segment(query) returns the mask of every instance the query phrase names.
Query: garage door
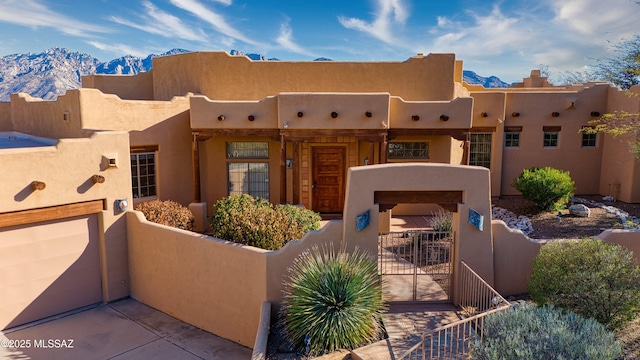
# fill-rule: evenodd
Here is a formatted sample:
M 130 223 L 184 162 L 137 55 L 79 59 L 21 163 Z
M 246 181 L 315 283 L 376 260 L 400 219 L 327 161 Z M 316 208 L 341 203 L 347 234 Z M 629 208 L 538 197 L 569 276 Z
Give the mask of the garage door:
M 0 329 L 8 328 L 102 301 L 100 269 L 98 219 L 96 214 L 10 227 L 0 228 Z

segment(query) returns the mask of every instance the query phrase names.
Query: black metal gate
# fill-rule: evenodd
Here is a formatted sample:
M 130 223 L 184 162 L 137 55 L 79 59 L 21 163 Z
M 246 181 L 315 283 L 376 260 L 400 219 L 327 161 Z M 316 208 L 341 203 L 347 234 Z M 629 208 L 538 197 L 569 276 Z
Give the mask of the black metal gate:
M 387 233 L 379 236 L 379 273 L 382 277 L 385 300 L 392 301 L 449 301 L 451 296 L 451 281 L 453 250 L 453 240 L 451 232 L 441 232 L 430 230 L 413 230 L 409 231 Z

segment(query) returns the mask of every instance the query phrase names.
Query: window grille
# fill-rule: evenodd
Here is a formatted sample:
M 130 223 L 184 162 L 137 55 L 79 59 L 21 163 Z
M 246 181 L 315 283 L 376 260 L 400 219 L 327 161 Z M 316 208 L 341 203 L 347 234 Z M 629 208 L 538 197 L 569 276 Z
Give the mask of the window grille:
M 245 159 L 249 158 L 258 159 L 264 159 L 269 158 L 269 149 L 268 142 L 227 142 L 226 146 L 227 156 L 228 159 Z
M 492 133 L 470 133 L 470 143 L 469 164 L 476 166 L 482 166 L 490 169 L 491 164 L 492 146 Z
M 388 145 L 388 159 L 429 159 L 429 142 L 390 142 Z
M 156 164 L 155 157 L 155 152 L 145 152 L 141 153 L 135 153 L 130 155 L 131 164 L 132 186 L 132 193 L 133 198 L 141 198 L 155 196 L 157 195 L 156 188 L 156 177 L 155 168 Z
M 519 147 L 520 136 L 520 132 L 508 132 L 506 133 L 505 134 L 505 147 L 515 148 Z

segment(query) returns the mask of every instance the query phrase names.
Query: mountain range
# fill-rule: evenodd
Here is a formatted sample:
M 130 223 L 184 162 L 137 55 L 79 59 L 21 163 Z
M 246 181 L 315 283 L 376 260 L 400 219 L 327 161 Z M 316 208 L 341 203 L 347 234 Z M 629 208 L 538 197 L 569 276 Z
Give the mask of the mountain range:
M 41 53 L 12 54 L 0 58 L 0 101 L 5 102 L 10 101 L 10 94 L 20 92 L 26 93 L 32 96 L 46 100 L 53 100 L 70 89 L 81 88 L 81 76 L 97 74 L 124 74 L 131 75 L 151 70 L 153 57 L 164 56 L 187 52 L 189 50 L 179 49 L 174 49 L 161 54 L 151 54 L 144 58 L 129 55 L 114 59 L 107 62 L 102 62 L 89 54 L 71 51 L 67 49 L 54 47 Z M 495 76 L 483 77 L 472 71 L 465 70 L 463 75 L 466 82 L 470 84 L 478 84 L 488 87 L 507 87 L 508 85 Z M 245 54 L 236 50 L 231 50 L 231 55 L 245 55 L 253 60 L 278 61 L 274 58 L 267 58 L 260 54 Z M 314 61 L 332 61 L 323 57 Z

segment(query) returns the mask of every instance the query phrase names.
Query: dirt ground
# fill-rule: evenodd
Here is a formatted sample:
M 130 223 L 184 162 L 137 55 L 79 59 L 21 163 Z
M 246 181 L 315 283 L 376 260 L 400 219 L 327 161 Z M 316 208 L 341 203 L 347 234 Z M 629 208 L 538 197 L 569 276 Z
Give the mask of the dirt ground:
M 562 215 L 561 220 L 558 222 L 558 212 L 544 212 L 539 210 L 534 203 L 519 197 L 507 197 L 491 201 L 493 205 L 509 210 L 518 215 L 524 215 L 530 218 L 534 231 L 529 237 L 539 239 L 577 239 L 596 236 L 606 229 L 614 228 L 616 223 L 620 221 L 614 214 L 608 213 L 603 209 L 589 206 L 591 211 L 591 217 L 585 218 L 570 215 L 567 209 L 561 211 Z M 603 201 L 601 196 L 578 196 L 581 198 L 600 202 L 607 205 L 616 207 L 629 213 L 630 216 L 640 217 L 640 204 L 631 204 L 620 202 L 607 202 Z

